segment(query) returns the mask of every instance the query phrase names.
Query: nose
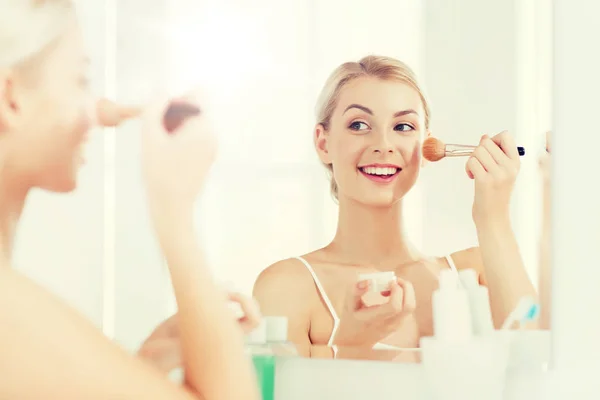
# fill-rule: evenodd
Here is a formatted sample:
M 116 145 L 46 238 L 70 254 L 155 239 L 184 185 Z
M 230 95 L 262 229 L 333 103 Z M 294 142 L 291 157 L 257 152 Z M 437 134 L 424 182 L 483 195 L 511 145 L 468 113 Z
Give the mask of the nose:
M 373 147 L 373 152 L 382 154 L 387 153 L 394 153 L 395 149 L 391 141 L 387 132 L 382 132 L 376 136 L 377 140 Z

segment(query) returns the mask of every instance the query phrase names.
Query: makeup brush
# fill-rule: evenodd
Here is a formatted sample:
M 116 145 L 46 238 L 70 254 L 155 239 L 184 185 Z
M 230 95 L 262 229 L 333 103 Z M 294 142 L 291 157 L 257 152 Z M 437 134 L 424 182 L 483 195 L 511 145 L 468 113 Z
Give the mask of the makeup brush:
M 99 124 L 104 127 L 116 127 L 126 121 L 140 116 L 142 112 L 142 108 L 133 106 L 123 106 L 103 97 L 96 104 L 97 119 Z M 169 105 L 163 117 L 163 124 L 168 133 L 172 133 L 188 118 L 200 114 L 200 108 L 182 100 L 173 100 Z
M 446 144 L 439 139 L 434 137 L 429 137 L 424 141 L 422 149 L 424 158 L 431 162 L 435 162 L 447 157 L 455 157 L 470 156 L 477 146 L 469 145 Z M 521 156 L 525 155 L 525 149 L 522 147 L 517 147 L 518 153 Z
M 142 111 L 141 107 L 127 106 L 123 106 L 103 97 L 102 99 L 98 100 L 96 104 L 97 120 L 100 125 L 104 127 L 115 127 L 128 120 L 140 116 Z
M 185 101 L 181 100 L 173 100 L 169 105 L 165 113 L 163 118 L 163 122 L 164 126 L 168 133 L 172 133 L 188 118 L 199 115 L 201 111 L 199 107 Z

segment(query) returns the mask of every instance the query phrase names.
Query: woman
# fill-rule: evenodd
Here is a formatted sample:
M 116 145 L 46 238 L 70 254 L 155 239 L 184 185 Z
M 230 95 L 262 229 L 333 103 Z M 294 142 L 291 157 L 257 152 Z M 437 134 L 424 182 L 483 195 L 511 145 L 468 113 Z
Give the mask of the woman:
M 289 318 L 289 336 L 306 356 L 315 345 L 360 346 L 367 348 L 418 347 L 419 337 L 432 334 L 431 294 L 438 286 L 438 273 L 444 269 L 476 269 L 481 283 L 489 287 L 494 324 L 499 326 L 521 297 L 536 294 L 523 265 L 509 217 L 509 202 L 520 164 L 514 141 L 507 132 L 490 137 L 484 135 L 466 165 L 466 172 L 476 185 L 472 212 L 480 247 L 459 251 L 447 257 L 434 258 L 424 255 L 409 242 L 403 226 L 403 198 L 416 182 L 423 161 L 421 153 L 422 141 L 429 135 L 430 113 L 427 101 L 412 71 L 400 61 L 385 57 L 369 56 L 357 62 L 344 63 L 333 72 L 324 86 L 317 105 L 317 123 L 314 133 L 314 142 L 319 157 L 330 173 L 332 192 L 339 202 L 338 231 L 330 244 L 306 255 L 277 262 L 263 271 L 255 283 L 254 294 L 264 315 L 283 315 Z M 399 278 L 390 288 L 389 301 L 383 305 L 366 308 L 361 299 L 368 289 L 366 282 L 357 283 L 357 273 L 394 271 Z
M 58 192 L 70 192 L 77 187 L 77 173 L 83 161 L 81 148 L 94 121 L 90 96 L 85 72 L 87 65 L 81 34 L 71 2 L 66 0 L 24 1 L 0 0 L 0 326 L 0 377 L 0 398 L 5 399 L 218 399 L 258 399 L 258 391 L 251 364 L 243 352 L 242 333 L 226 307 L 223 294 L 217 290 L 198 246 L 192 224 L 193 203 L 204 182 L 216 149 L 215 142 L 204 116 L 192 118 L 172 135 L 167 135 L 162 126 L 162 119 L 167 103 L 161 102 L 149 108 L 144 116 L 142 148 L 144 178 L 153 224 L 169 267 L 179 309 L 178 320 L 186 379 L 184 386 L 175 385 L 149 364 L 129 354 L 110 342 L 87 320 L 49 293 L 10 268 L 14 233 L 29 190 L 37 188 Z

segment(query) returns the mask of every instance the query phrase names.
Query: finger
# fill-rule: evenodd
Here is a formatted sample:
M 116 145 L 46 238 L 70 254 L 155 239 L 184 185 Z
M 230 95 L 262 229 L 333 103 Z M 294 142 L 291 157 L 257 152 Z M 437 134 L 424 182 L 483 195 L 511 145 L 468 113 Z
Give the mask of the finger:
M 138 356 L 158 369 L 162 372 L 167 374 L 174 369 L 182 366 L 182 360 L 180 344 L 178 340 L 168 339 L 158 339 L 144 345 L 138 352 Z
M 397 282 L 393 282 L 390 286 L 390 293 L 389 300 L 386 304 L 382 305 L 382 310 L 386 317 L 394 316 L 401 312 L 403 308 L 404 298 L 404 293 L 403 289 Z
M 494 159 L 487 149 L 484 145 L 485 140 L 488 140 L 488 137 L 484 135 L 481 140 L 479 145 L 472 154 L 472 158 L 473 157 L 477 158 L 486 171 L 491 173 L 495 173 L 498 171 L 499 167 L 498 163 Z
M 481 164 L 479 160 L 475 157 L 471 156 L 467 162 L 467 170 L 471 172 L 473 179 L 482 179 L 487 173 L 483 166 Z
M 230 292 L 228 296 L 229 300 L 240 304 L 243 313 L 243 317 L 239 318 L 238 321 L 242 329 L 246 333 L 250 332 L 253 330 L 259 325 L 262 318 L 259 307 L 255 300 L 251 298 L 245 296 L 239 293 L 234 292 Z
M 498 145 L 491 139 L 486 137 L 481 143 L 481 144 L 488 152 L 494 160 L 496 164 L 501 165 L 507 165 L 511 160 Z
M 409 282 L 398 278 L 398 285 L 402 288 L 404 293 L 403 300 L 403 312 L 413 312 L 416 308 L 416 295 L 414 290 L 414 286 Z
M 508 157 L 512 160 L 521 160 L 518 151 L 517 146 L 512 136 L 508 131 L 504 131 L 492 137 L 492 141 L 497 144 Z
M 470 179 L 474 179 L 474 175 L 469 166 L 469 162 L 468 162 L 466 163 L 465 164 L 465 170 L 467 174 Z
M 358 320 L 365 321 L 371 321 L 379 319 L 386 320 L 390 315 L 394 315 L 390 310 L 389 302 L 384 304 L 380 304 L 369 306 L 363 306 L 355 310 L 354 311 L 354 315 Z
M 371 282 L 368 280 L 362 280 L 357 283 L 353 288 L 353 289 L 349 291 L 350 299 L 347 303 L 352 311 L 358 310 L 364 307 L 364 304 L 362 298 L 371 288 Z
M 394 313 L 402 310 L 404 302 L 404 298 L 405 294 L 403 288 L 399 285 L 398 281 L 391 283 L 390 292 L 390 300 L 388 304 L 391 306 Z

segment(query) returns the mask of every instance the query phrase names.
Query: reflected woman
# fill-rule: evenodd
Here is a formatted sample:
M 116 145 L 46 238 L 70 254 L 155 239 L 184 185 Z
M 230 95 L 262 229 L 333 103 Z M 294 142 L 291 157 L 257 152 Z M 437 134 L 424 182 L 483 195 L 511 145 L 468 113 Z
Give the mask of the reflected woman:
M 510 221 L 509 204 L 520 162 L 513 138 L 505 132 L 492 136 L 483 135 L 476 150 L 466 163 L 466 174 L 474 181 L 475 193 L 472 211 L 480 247 L 461 250 L 445 257 L 429 257 L 414 247 L 406 236 L 403 217 L 404 197 L 414 185 L 424 162 L 421 152 L 422 141 L 430 134 L 430 112 L 427 100 L 413 71 L 402 62 L 388 57 L 368 56 L 357 62 L 345 62 L 333 72 L 325 84 L 317 104 L 317 121 L 313 138 L 318 156 L 330 173 L 332 193 L 340 204 L 336 236 L 327 246 L 305 255 L 277 262 L 262 272 L 255 283 L 254 292 L 264 315 L 281 315 L 289 317 L 289 339 L 297 344 L 302 354 L 309 355 L 313 345 L 360 346 L 367 348 L 417 348 L 420 336 L 432 335 L 431 293 L 438 287 L 438 274 L 445 269 L 475 269 L 481 283 L 489 288 L 494 324 L 499 327 L 523 295 L 537 295 L 524 267 Z M 389 301 L 383 305 L 367 308 L 361 300 L 368 288 L 365 282 L 357 283 L 357 274 L 393 270 L 399 280 L 390 286 Z

